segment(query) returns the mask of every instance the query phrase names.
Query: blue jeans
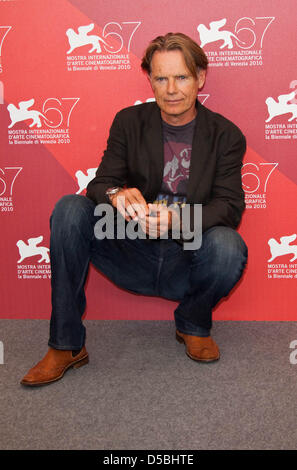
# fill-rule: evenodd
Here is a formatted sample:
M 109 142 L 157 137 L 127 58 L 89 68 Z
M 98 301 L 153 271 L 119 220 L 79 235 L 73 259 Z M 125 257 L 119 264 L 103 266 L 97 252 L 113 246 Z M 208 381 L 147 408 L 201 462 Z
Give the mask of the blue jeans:
M 51 217 L 51 235 L 50 248 L 52 279 L 52 312 L 51 316 L 49 346 L 63 350 L 78 350 L 84 345 L 86 334 L 82 319 L 86 303 L 84 288 L 90 262 L 117 285 L 132 292 L 145 295 L 159 296 L 180 302 L 174 313 L 176 328 L 182 333 L 199 336 L 209 336 L 212 323 L 212 309 L 222 297 L 226 296 L 240 279 L 247 260 L 247 248 L 240 235 L 233 229 L 221 226 L 213 227 L 203 233 L 201 249 L 195 250 L 183 250 L 182 245 L 171 239 L 166 240 L 134 239 L 108 239 L 98 240 L 94 234 L 94 224 L 100 219 L 94 215 L 95 204 L 85 196 L 69 195 L 58 200 Z

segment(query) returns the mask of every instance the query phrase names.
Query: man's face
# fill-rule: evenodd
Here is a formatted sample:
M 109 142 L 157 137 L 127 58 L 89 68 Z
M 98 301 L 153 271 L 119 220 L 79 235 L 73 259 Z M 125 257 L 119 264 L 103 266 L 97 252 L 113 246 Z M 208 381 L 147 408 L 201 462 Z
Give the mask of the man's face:
M 187 123 L 194 119 L 196 114 L 195 104 L 198 92 L 205 82 L 205 71 L 201 70 L 197 78 L 192 76 L 186 65 L 182 52 L 179 50 L 173 50 L 171 51 L 156 51 L 153 55 L 151 63 L 151 70 L 150 81 L 157 103 L 161 110 L 161 115 L 164 121 L 173 125 L 182 125 Z

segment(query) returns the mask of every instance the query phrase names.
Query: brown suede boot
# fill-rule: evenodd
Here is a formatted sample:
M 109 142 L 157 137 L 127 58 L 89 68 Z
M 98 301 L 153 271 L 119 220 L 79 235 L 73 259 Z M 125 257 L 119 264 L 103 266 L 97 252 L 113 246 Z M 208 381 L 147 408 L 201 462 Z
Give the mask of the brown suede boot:
M 57 350 L 50 347 L 45 357 L 32 368 L 29 371 L 23 378 L 20 383 L 27 386 L 39 386 L 53 382 L 62 378 L 67 369 L 71 367 L 78 368 L 88 363 L 89 359 L 85 346 L 84 346 L 78 354 L 74 356 L 73 355 L 71 350 Z
M 201 337 L 190 335 L 184 334 L 176 330 L 176 337 L 177 341 L 186 345 L 186 354 L 192 359 L 196 361 L 206 362 L 210 362 L 218 360 L 220 356 L 219 348 L 215 342 L 211 337 Z

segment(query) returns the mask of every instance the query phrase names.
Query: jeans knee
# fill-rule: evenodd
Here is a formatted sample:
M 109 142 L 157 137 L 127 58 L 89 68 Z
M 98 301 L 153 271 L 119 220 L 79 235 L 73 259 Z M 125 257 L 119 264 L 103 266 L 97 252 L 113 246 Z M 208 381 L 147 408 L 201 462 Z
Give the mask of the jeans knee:
M 85 221 L 87 215 L 87 217 L 93 216 L 95 204 L 90 200 L 84 196 L 72 194 L 66 195 L 59 199 L 55 206 L 52 214 L 50 218 L 50 222 L 51 226 L 56 222 L 60 227 L 65 225 L 73 227 L 73 226 Z
M 207 248 L 213 252 L 214 258 L 227 267 L 228 266 L 245 265 L 247 258 L 248 254 L 248 250 L 246 245 L 240 234 L 235 230 L 231 228 L 222 226 L 217 226 L 219 227 L 214 227 L 208 231 L 209 233 L 206 232 L 206 240 Z

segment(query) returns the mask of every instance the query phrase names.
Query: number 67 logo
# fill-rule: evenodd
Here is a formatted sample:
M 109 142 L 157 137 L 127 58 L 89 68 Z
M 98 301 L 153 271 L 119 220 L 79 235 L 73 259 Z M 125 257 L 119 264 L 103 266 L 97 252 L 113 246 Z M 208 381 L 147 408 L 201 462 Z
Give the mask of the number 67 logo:
M 66 117 L 67 117 L 66 126 L 68 129 L 70 121 L 70 117 L 74 108 L 80 99 L 81 98 L 61 98 L 61 102 L 58 98 L 49 98 L 44 102 L 42 110 L 45 115 L 51 111 L 51 120 L 52 124 L 46 123 L 47 127 L 55 128 L 60 127 Z M 56 115 L 56 118 L 53 122 L 53 111 Z M 70 103 L 72 99 L 73 103 Z
M 5 168 L 0 168 L 0 196 L 7 194 L 8 196 L 12 196 L 13 194 L 13 189 L 14 183 L 17 177 L 22 170 L 24 168 L 20 167 L 3 167 Z M 1 185 L 3 189 L 1 190 Z
M 261 192 L 266 193 L 268 182 L 271 175 L 278 165 L 278 163 L 259 163 L 259 165 L 252 163 L 245 163 L 242 168 L 242 180 L 243 190 L 247 193 L 253 193 L 257 191 Z
M 32 121 L 29 126 L 30 128 L 36 125 L 38 128 L 42 128 L 41 119 L 42 118 L 46 126 L 52 128 L 58 128 L 64 123 L 68 129 L 70 121 L 70 117 L 74 108 L 78 102 L 80 98 L 61 98 L 61 101 L 57 98 L 49 98 L 44 101 L 42 108 L 42 112 L 30 108 L 34 105 L 34 98 L 26 101 L 22 101 L 18 103 L 18 107 L 11 103 L 7 106 L 10 116 L 11 122 L 7 128 L 12 128 L 16 123 L 28 120 Z

